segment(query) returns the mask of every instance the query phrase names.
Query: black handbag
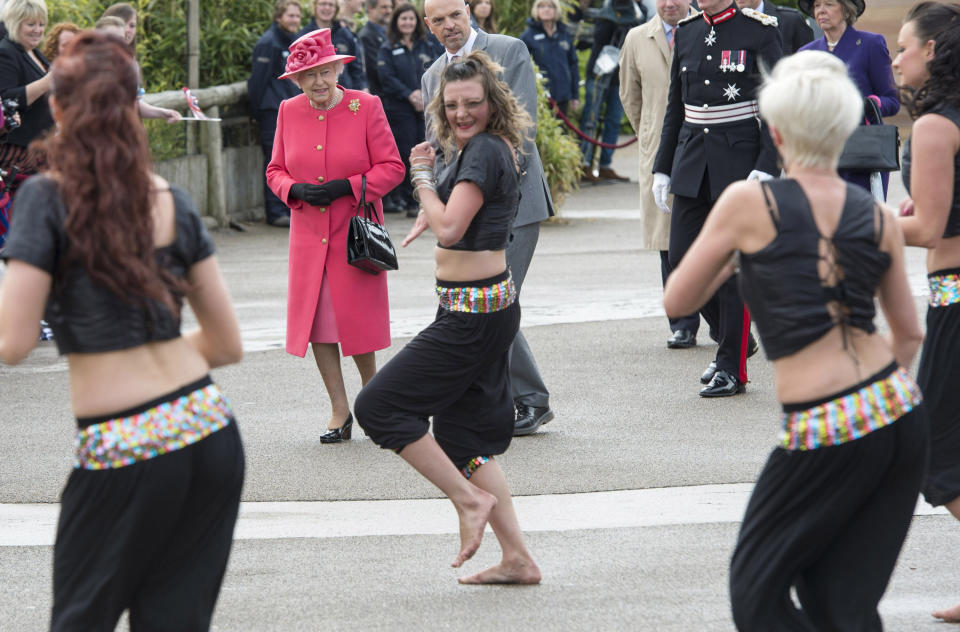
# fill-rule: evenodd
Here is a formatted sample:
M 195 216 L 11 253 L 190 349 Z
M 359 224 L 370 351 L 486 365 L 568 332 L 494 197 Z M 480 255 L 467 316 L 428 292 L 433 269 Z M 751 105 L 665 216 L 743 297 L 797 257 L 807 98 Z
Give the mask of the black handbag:
M 864 101 L 865 116 L 870 123 L 858 126 L 847 140 L 838 162 L 838 169 L 843 170 L 876 172 L 887 172 L 900 170 L 900 141 L 897 126 L 883 124 L 878 107 L 873 99 L 867 98 Z
M 365 200 L 366 179 L 363 175 L 360 198 L 355 215 L 350 218 L 347 242 L 347 260 L 349 264 L 372 274 L 377 274 L 382 270 L 396 270 L 398 266 L 397 256 L 386 227 L 378 222 L 374 205 Z

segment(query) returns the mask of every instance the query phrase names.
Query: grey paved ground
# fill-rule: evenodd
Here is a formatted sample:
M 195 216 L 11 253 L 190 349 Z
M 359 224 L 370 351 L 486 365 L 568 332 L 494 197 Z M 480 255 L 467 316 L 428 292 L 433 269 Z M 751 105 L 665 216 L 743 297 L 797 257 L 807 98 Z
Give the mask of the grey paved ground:
M 657 254 L 638 250 L 639 224 L 632 216 L 638 194 L 634 183 L 594 185 L 571 196 L 564 208 L 577 218 L 546 225 L 522 296 L 525 318 L 527 336 L 551 390 L 556 419 L 539 434 L 515 441 L 503 461 L 515 493 L 522 495 L 752 482 L 775 439 L 776 412 L 769 364 L 758 356 L 749 364 L 752 381 L 745 396 L 719 401 L 700 400 L 697 377 L 715 351 L 713 344 L 682 352 L 665 350 L 668 328 L 658 306 L 660 284 Z M 236 543 L 215 621 L 216 630 L 466 629 L 479 626 L 513 630 L 732 630 L 726 591 L 726 565 L 738 531 L 735 523 L 531 533 L 528 540 L 544 571 L 544 585 L 534 588 L 460 588 L 447 564 L 456 548 L 456 536 L 412 536 L 247 540 Z M 363 436 L 342 446 L 321 446 L 317 438 L 330 410 L 312 360 L 290 357 L 281 350 L 287 233 L 253 225 L 246 233 L 218 233 L 215 238 L 250 348 L 242 364 L 217 371 L 215 376 L 233 401 L 245 439 L 249 466 L 245 501 L 434 498 L 437 493 L 390 454 L 379 451 Z M 48 343 L 19 368 L 0 367 L 0 503 L 55 502 L 71 463 L 72 433 L 65 370 Z M 960 525 L 945 515 L 917 518 L 882 609 L 888 630 L 947 629 L 929 619 L 928 610 L 958 601 Z M 49 606 L 51 549 L 39 547 L 0 547 L 0 630 L 44 630 Z M 389 275 L 395 346 L 378 356 L 384 362 L 433 314 L 431 242 L 425 238 L 401 253 L 400 270 Z M 497 548 L 491 536 L 469 570 L 493 563 Z M 635 178 L 634 152 L 618 151 L 615 168 Z M 922 288 L 922 252 L 909 253 L 911 282 Z M 398 241 L 412 220 L 389 217 L 389 229 Z M 359 386 L 355 371 L 345 362 L 348 391 L 355 396 Z M 601 218 L 573 211 L 612 211 Z

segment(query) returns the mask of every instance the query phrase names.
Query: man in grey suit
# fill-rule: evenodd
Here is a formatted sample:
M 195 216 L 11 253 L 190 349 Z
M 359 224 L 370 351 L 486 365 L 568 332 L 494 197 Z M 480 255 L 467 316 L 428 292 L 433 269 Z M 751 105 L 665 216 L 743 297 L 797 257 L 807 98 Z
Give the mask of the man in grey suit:
M 489 34 L 470 26 L 470 7 L 462 0 L 426 0 L 424 5 L 425 21 L 431 31 L 445 47 L 445 53 L 432 64 L 422 77 L 422 94 L 426 105 L 436 94 L 443 71 L 453 57 L 466 55 L 475 50 L 482 50 L 504 68 L 503 77 L 520 104 L 527 110 L 536 125 L 537 117 L 537 97 L 534 71 L 526 45 L 519 39 L 503 35 Z M 533 139 L 535 127 L 522 149 L 526 159 L 525 171 L 521 178 L 521 199 L 506 256 L 516 286 L 519 292 L 534 253 L 539 235 L 539 223 L 553 215 L 553 205 L 540 157 Z M 531 351 L 522 333 L 518 332 L 510 351 L 510 372 L 517 415 L 514 436 L 531 434 L 554 417 L 549 405 L 549 395 Z M 430 115 L 427 113 L 427 138 L 436 149 L 437 145 L 430 131 Z

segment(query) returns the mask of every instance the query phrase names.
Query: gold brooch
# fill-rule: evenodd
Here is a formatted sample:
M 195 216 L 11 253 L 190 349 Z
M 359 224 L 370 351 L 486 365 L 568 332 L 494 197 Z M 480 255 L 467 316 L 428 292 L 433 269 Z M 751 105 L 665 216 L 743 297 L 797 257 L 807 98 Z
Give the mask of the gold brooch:
M 360 108 L 360 99 L 351 99 L 348 106 L 349 110 L 355 115 L 356 115 Z

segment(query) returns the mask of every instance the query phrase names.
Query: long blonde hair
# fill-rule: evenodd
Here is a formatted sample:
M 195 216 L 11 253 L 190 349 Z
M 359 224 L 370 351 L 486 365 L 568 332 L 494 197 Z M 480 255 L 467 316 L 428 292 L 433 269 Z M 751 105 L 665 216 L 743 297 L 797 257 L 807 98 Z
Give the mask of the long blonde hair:
M 438 90 L 428 107 L 428 112 L 431 116 L 431 128 L 441 147 L 445 153 L 456 153 L 456 141 L 454 132 L 447 118 L 444 106 L 444 93 L 449 82 L 479 79 L 490 107 L 490 113 L 485 132 L 504 138 L 519 151 L 524 141 L 532 136 L 534 124 L 532 119 L 525 109 L 517 101 L 506 82 L 499 78 L 503 68 L 489 57 L 484 51 L 477 50 L 447 65 L 443 72 Z

